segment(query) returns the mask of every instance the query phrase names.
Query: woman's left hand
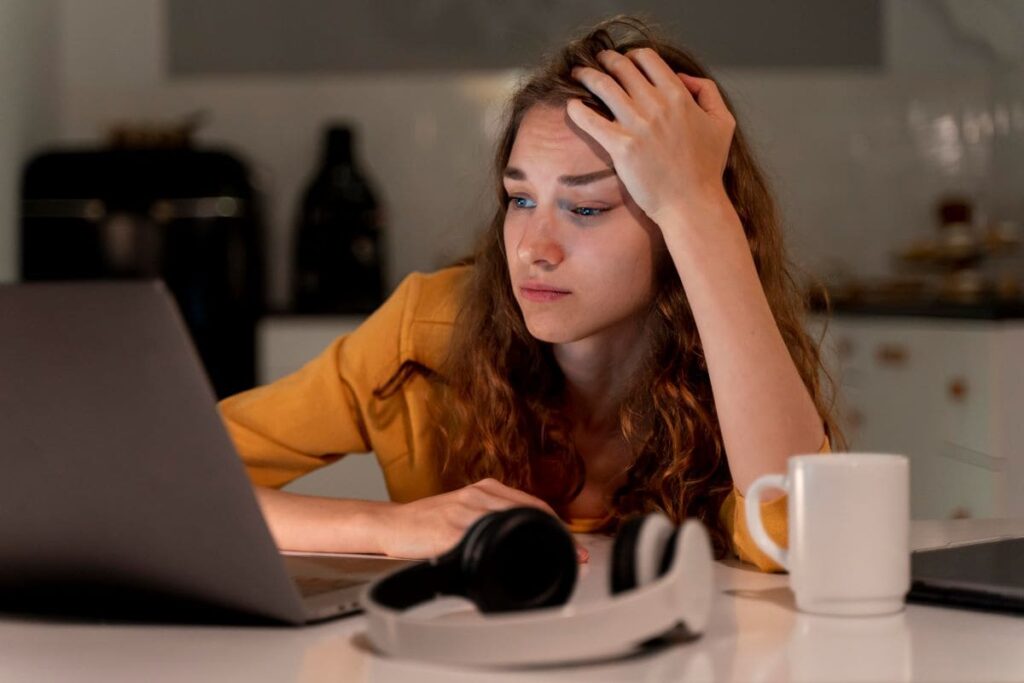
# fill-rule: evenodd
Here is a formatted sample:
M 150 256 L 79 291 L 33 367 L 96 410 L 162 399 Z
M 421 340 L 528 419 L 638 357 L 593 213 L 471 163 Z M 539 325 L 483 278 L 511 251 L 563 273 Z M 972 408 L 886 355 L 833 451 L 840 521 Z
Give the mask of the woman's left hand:
M 574 123 L 598 142 L 610 156 L 619 178 L 635 202 L 655 223 L 662 225 L 660 219 L 693 204 L 710 193 L 717 200 L 724 196 L 723 176 L 735 126 L 735 119 L 725 104 L 714 81 L 675 72 L 652 48 L 639 48 L 623 54 L 610 50 L 601 51 L 597 57 L 608 73 L 589 67 L 574 67 L 572 75 L 605 103 L 616 117 L 611 122 L 575 98 L 567 103 L 567 113 Z

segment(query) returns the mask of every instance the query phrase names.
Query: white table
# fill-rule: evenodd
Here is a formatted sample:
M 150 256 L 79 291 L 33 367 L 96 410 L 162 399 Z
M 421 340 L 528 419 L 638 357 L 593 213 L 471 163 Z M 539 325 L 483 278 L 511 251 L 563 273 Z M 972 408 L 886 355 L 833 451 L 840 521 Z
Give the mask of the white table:
M 363 617 L 353 617 L 308 628 L 248 628 L 100 625 L 0 619 L 0 681 L 418 681 L 703 681 L 1024 681 L 1024 618 L 912 604 L 896 616 L 867 618 L 828 618 L 796 613 L 785 575 L 762 574 L 732 562 L 716 564 L 718 597 L 708 631 L 697 641 L 633 657 L 580 666 L 546 669 L 484 671 L 452 668 L 386 659 L 373 653 L 365 643 Z M 961 520 L 912 523 L 912 547 L 920 549 L 1002 535 L 1024 535 L 1024 520 Z M 591 562 L 583 568 L 575 600 L 596 599 L 606 590 L 609 538 L 581 536 L 591 550 Z

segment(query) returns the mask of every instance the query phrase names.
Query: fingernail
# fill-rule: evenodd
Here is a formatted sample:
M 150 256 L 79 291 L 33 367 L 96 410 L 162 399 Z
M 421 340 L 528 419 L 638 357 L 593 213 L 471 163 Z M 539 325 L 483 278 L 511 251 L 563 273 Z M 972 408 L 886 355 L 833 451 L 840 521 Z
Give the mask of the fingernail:
M 586 562 L 589 558 L 589 552 L 584 548 L 577 548 L 577 554 L 579 562 Z

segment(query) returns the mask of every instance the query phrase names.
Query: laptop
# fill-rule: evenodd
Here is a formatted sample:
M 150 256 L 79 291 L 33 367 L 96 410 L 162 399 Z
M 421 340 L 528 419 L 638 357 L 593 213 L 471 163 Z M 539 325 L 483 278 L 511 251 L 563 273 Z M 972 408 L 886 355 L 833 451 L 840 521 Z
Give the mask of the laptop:
M 211 387 L 175 303 L 162 281 L 43 282 L 0 286 L 0 611 L 152 621 L 304 624 L 359 612 L 359 595 L 367 582 L 410 562 L 373 555 L 286 555 L 279 552 L 265 523 L 245 471 L 222 422 Z
M 1024 538 L 1003 537 L 978 542 L 929 550 L 915 551 L 911 556 L 912 587 L 906 599 L 911 602 L 926 603 L 1002 612 L 1024 613 Z

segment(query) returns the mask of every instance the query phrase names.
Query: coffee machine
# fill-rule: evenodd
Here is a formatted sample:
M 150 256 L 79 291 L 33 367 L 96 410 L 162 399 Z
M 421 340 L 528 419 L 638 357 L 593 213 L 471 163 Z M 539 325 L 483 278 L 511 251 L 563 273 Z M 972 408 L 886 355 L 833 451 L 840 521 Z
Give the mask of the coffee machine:
M 219 399 L 255 385 L 255 326 L 264 309 L 263 231 L 257 193 L 250 182 L 247 166 L 231 152 L 187 146 L 168 148 L 118 148 L 48 151 L 31 158 L 23 172 L 21 190 L 21 273 L 23 280 L 162 278 L 176 300 Z

